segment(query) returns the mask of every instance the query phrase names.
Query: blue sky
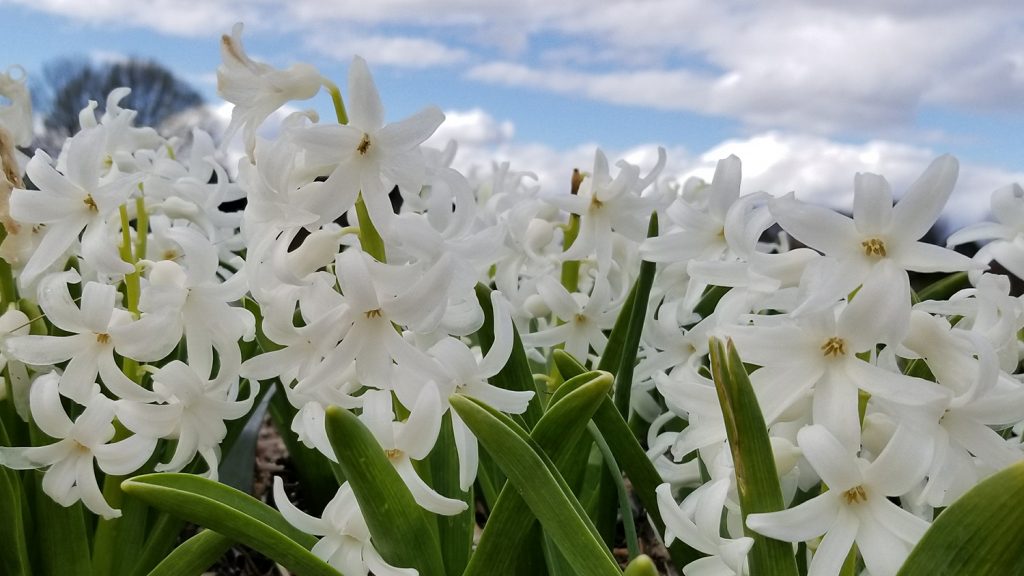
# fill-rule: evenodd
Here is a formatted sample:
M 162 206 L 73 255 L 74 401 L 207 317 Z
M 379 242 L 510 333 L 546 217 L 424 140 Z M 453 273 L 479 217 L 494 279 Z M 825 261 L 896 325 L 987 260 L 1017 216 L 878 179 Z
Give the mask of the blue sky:
M 375 1 L 299 0 L 283 3 L 260 0 L 153 0 L 145 3 L 125 0 L 0 0 L 1 66 L 20 64 L 33 76 L 51 59 L 72 55 L 101 59 L 141 56 L 160 60 L 216 104 L 215 71 L 220 59 L 218 39 L 236 20 L 247 23 L 243 38 L 250 56 L 280 66 L 305 60 L 343 87 L 347 64 L 355 52 L 368 59 L 391 119 L 400 119 L 430 103 L 442 107 L 450 119 L 434 142 L 451 137 L 460 140 L 459 166 L 487 165 L 492 158 L 512 161 L 514 169 L 535 171 L 546 188 L 558 188 L 573 165 L 587 169 L 598 144 L 611 155 L 650 164 L 657 144 L 668 148 L 672 174 L 709 176 L 716 159 L 735 152 L 744 162 L 745 189 L 797 195 L 840 205 L 848 200 L 854 172 L 873 171 L 888 176 L 898 194 L 936 155 L 949 151 L 962 160 L 961 180 L 951 208 L 955 220 L 983 217 L 991 189 L 1024 178 L 1024 6 L 1012 1 L 962 3 L 952 0 L 777 1 L 587 0 L 496 2 L 465 0 L 379 0 Z M 326 97 L 295 106 L 316 108 L 330 118 Z

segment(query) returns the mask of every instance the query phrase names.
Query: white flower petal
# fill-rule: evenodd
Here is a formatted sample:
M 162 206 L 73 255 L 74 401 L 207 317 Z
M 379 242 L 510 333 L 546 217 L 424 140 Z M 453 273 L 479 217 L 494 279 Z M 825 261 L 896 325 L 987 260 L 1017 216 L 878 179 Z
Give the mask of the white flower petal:
M 883 450 L 864 472 L 872 489 L 879 490 L 886 496 L 900 496 L 906 494 L 922 480 L 932 464 L 932 442 L 927 438 L 922 438 L 920 432 L 906 425 L 900 425 Z
M 873 236 L 882 234 L 888 231 L 891 221 L 893 202 L 891 189 L 885 178 L 877 174 L 865 173 L 859 173 L 855 175 L 853 212 L 854 222 L 858 231 L 865 236 Z
M 797 542 L 806 541 L 824 534 L 832 528 L 840 512 L 839 504 L 834 495 L 826 493 L 806 501 L 795 507 L 777 512 L 751 514 L 747 516 L 746 523 L 747 527 L 765 536 L 789 542 Z
M 797 435 L 798 443 L 805 457 L 811 464 L 819 476 L 829 487 L 830 491 L 841 492 L 863 484 L 864 480 L 853 448 L 845 446 L 824 426 L 816 424 L 802 428 Z M 856 413 L 856 403 L 850 407 Z
M 349 90 L 347 111 L 351 125 L 365 131 L 376 131 L 384 124 L 384 109 L 378 91 L 365 60 L 359 56 L 354 56 L 349 69 L 348 80 Z
M 808 576 L 833 576 L 837 575 L 846 559 L 858 533 L 859 522 L 856 516 L 845 511 L 841 510 L 835 522 L 828 530 L 815 552 L 808 569 Z
M 792 194 L 774 200 L 768 204 L 772 214 L 786 232 L 804 244 L 831 256 L 844 257 L 860 248 L 860 237 L 852 220 L 830 209 L 797 201 Z
M 273 481 L 273 491 L 274 503 L 278 510 L 287 522 L 299 530 L 308 534 L 318 536 L 322 536 L 328 533 L 328 527 L 322 519 L 314 517 L 300 510 L 292 504 L 285 493 L 282 479 L 275 475 Z
M 958 161 L 948 154 L 939 157 L 932 163 L 904 195 L 893 209 L 892 221 L 899 224 L 893 232 L 904 238 L 914 240 L 921 238 L 936 222 L 952 191 L 958 176 Z

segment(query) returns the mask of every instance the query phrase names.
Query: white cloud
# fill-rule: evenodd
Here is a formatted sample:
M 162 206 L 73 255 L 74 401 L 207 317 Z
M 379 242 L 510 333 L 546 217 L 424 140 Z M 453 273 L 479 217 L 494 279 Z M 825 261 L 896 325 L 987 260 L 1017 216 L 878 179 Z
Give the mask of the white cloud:
M 445 111 L 445 119 L 443 123 L 427 142 L 430 146 L 443 147 L 449 140 L 455 140 L 463 146 L 479 147 L 484 146 L 497 146 L 511 141 L 515 133 L 515 128 L 512 122 L 507 120 L 499 121 L 478 107 L 467 111 L 453 110 Z
M 190 37 L 206 37 L 229 30 L 235 21 L 250 19 L 257 19 L 255 7 L 243 0 L 232 0 L 211 2 L 203 0 L 149 0 L 142 2 L 131 0 L 93 0 L 86 2 L 78 0 L 6 0 L 10 3 L 100 26 L 135 26 L 151 29 L 165 34 Z
M 358 54 L 371 61 L 374 65 L 413 68 L 425 68 L 458 64 L 466 60 L 469 55 L 465 50 L 450 47 L 431 39 L 411 37 L 374 35 L 366 36 L 334 32 L 329 35 L 312 35 L 307 43 L 307 47 L 321 54 L 337 60 L 345 61 Z
M 898 198 L 940 153 L 930 149 L 892 141 L 878 140 L 855 144 L 839 142 L 820 136 L 769 131 L 744 138 L 727 140 L 697 154 L 678 148 L 668 149 L 668 164 L 662 176 L 683 181 L 692 175 L 710 180 L 718 160 L 735 153 L 743 162 L 743 192 L 762 190 L 778 196 L 795 190 L 798 198 L 844 210 L 851 209 L 854 174 L 858 172 L 880 173 L 889 180 Z M 496 120 L 485 112 L 476 109 L 472 114 L 461 114 L 458 128 L 448 132 L 451 136 L 470 135 L 461 142 L 454 166 L 468 174 L 474 171 L 487 173 L 492 161 L 509 161 L 513 170 L 535 172 L 542 190 L 551 193 L 561 193 L 568 190 L 569 177 L 574 167 L 590 171 L 596 145 L 588 143 L 560 150 L 540 143 L 524 143 L 511 139 L 473 138 L 474 134 L 492 134 Z M 990 192 L 1013 181 L 1024 182 L 1024 172 L 1013 172 L 990 166 L 967 162 L 961 164 L 959 181 L 944 214 L 949 224 L 960 225 L 980 220 L 988 214 Z M 622 150 L 605 150 L 611 160 L 622 158 L 639 165 L 646 171 L 657 161 L 657 145 L 649 144 Z M 441 147 L 445 139 L 432 139 L 429 144 Z
M 627 2 L 604 0 L 525 0 L 515 3 L 462 0 L 379 0 L 372 2 L 338 2 L 334 0 L 296 0 L 286 3 L 238 0 L 211 2 L 196 0 L 98 0 L 86 3 L 70 0 L 7 0 L 94 24 L 125 24 L 148 27 L 167 34 L 207 36 L 227 30 L 235 20 L 245 20 L 254 34 L 267 30 L 298 36 L 317 52 L 342 60 L 357 52 L 375 64 L 424 68 L 492 59 L 497 61 L 474 68 L 470 76 L 480 81 L 533 88 L 614 103 L 664 109 L 679 109 L 739 119 L 756 130 L 780 129 L 829 133 L 909 129 L 924 104 L 962 109 L 975 107 L 1019 109 L 1024 105 L 1024 53 L 1018 40 L 1024 31 L 1024 4 L 1003 0 L 966 2 L 913 0 L 852 2 L 801 0 L 756 3 L 745 0 L 648 0 Z

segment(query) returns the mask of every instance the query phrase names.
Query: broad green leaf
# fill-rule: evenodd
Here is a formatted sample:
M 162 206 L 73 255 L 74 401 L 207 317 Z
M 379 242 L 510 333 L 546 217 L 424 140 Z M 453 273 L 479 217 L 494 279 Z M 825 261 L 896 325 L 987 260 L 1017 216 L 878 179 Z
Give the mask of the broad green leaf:
M 160 473 L 137 476 L 121 483 L 124 493 L 181 518 L 219 533 L 260 552 L 298 575 L 323 576 L 338 576 L 338 572 L 309 551 L 317 539 L 300 531 L 288 524 L 278 511 L 251 497 L 232 488 L 195 475 L 175 473 Z
M 341 468 L 351 487 L 370 531 L 375 547 L 385 561 L 393 566 L 415 568 L 421 576 L 443 576 L 445 572 L 438 539 L 436 522 L 415 501 L 412 495 L 372 434 L 356 416 L 347 410 L 331 406 L 327 411 L 327 432 Z
M 710 340 L 711 368 L 722 411 L 733 460 L 743 521 L 749 514 L 780 511 L 785 508 L 770 442 L 763 415 L 743 364 L 731 341 L 726 344 L 715 338 Z M 792 544 L 768 538 L 745 528 L 745 534 L 755 540 L 748 557 L 751 576 L 795 576 L 798 574 Z
M 231 539 L 216 532 L 207 529 L 199 532 L 181 544 L 162 560 L 153 570 L 149 572 L 147 576 L 200 576 L 222 556 L 229 550 L 233 543 Z
M 534 574 L 543 563 L 543 559 L 537 547 L 539 541 L 535 517 L 521 495 L 515 489 L 505 489 L 501 494 L 492 510 L 465 575 L 491 574 L 496 566 L 509 567 L 502 573 Z M 552 396 L 548 411 L 530 434 L 531 438 L 548 454 L 552 462 L 561 470 L 566 464 L 583 434 L 586 424 L 597 405 L 606 398 L 612 382 L 610 374 L 594 371 L 579 375 L 564 382 Z
M 614 453 L 620 467 L 629 479 L 634 492 L 644 507 L 660 536 L 664 536 L 665 526 L 658 507 L 655 489 L 664 482 L 635 436 L 630 432 L 629 427 L 616 409 L 610 398 L 605 398 L 593 415 L 593 420 Z M 674 565 L 679 568 L 703 556 L 677 539 L 669 548 Z M 553 356 L 560 372 L 568 378 L 584 373 L 585 368 L 564 351 L 556 350 Z
M 492 385 L 509 390 L 520 391 L 535 391 L 535 396 L 529 403 L 523 417 L 528 427 L 532 428 L 540 419 L 544 410 L 542 403 L 545 391 L 537 389 L 529 362 L 518 331 L 513 325 L 513 346 L 509 359 L 504 367 L 494 376 L 488 380 Z M 490 297 L 491 289 L 481 284 L 476 285 L 476 295 L 484 314 L 484 322 L 482 326 L 477 332 L 483 353 L 487 352 L 493 344 L 494 338 L 493 312 Z
M 899 572 L 897 576 L 949 576 L 960 575 L 983 576 L 1000 576 L 1024 574 L 1024 478 L 1024 462 L 1019 462 L 984 480 L 957 500 L 942 512 L 915 547 Z
M 545 534 L 551 538 L 577 572 L 589 575 L 619 575 L 620 571 L 609 552 L 601 543 L 580 505 L 540 446 L 523 430 L 507 417 L 467 397 L 456 395 L 450 399 L 452 408 L 456 410 L 501 468 L 544 528 Z

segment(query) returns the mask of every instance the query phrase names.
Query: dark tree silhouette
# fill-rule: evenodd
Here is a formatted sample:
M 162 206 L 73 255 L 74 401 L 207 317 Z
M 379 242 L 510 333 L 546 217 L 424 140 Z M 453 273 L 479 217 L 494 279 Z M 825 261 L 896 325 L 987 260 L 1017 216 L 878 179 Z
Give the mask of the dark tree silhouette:
M 133 59 L 102 63 L 93 63 L 85 60 L 63 59 L 50 63 L 44 67 L 41 79 L 33 89 L 35 105 L 43 117 L 43 124 L 46 133 L 40 144 L 46 149 L 59 148 L 64 139 L 79 130 L 79 113 L 91 99 L 98 103 L 97 117 L 104 111 L 107 96 L 111 90 L 124 86 L 131 88 L 131 92 L 120 105 L 137 111 L 136 125 L 160 128 L 161 124 L 176 116 L 198 108 L 204 103 L 202 96 L 193 88 L 156 61 Z

